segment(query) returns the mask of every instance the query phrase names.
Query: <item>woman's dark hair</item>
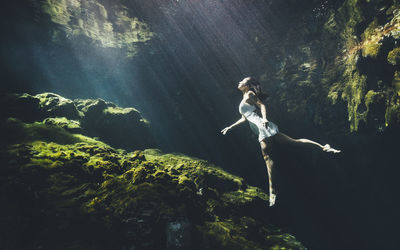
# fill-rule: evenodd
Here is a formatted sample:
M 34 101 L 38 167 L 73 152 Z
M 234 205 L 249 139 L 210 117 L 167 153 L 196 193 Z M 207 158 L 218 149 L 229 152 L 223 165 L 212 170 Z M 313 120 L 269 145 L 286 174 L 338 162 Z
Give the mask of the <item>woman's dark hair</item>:
M 247 83 L 249 86 L 250 90 L 252 90 L 261 101 L 264 101 L 269 95 L 261 90 L 261 86 L 260 83 L 251 77 L 249 77 L 249 81 L 248 79 Z

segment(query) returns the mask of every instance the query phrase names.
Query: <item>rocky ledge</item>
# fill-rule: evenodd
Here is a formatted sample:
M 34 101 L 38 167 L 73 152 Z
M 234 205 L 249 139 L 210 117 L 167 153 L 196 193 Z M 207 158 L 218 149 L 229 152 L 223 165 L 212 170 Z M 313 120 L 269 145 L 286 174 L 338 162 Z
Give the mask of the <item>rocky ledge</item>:
M 137 109 L 119 107 L 113 103 L 105 101 L 101 99 L 79 99 L 71 100 L 53 93 L 44 93 L 35 95 L 25 94 L 8 94 L 0 96 L 0 104 L 1 108 L 0 117 L 4 118 L 11 117 L 17 118 L 25 122 L 41 122 L 45 124 L 61 127 L 69 131 L 79 133 L 98 138 L 114 147 L 128 149 L 143 149 L 147 147 L 154 147 L 154 140 L 150 131 L 150 124 L 141 114 Z
M 81 122 L 89 118 L 90 104 L 103 103 L 99 110 L 105 110 L 104 101 L 66 102 L 65 110 L 71 110 L 70 116 L 58 117 L 39 117 L 45 121 L 39 122 L 32 112 L 18 112 L 18 106 L 14 104 L 7 106 L 16 114 L 2 119 L 0 131 L 1 137 L 7 139 L 0 142 L 0 155 L 2 162 L 0 169 L 1 249 L 304 249 L 303 245 L 291 235 L 272 225 L 271 220 L 271 210 L 268 206 L 268 196 L 260 189 L 250 186 L 241 178 L 228 173 L 206 161 L 178 154 L 164 154 L 155 149 L 138 150 L 131 152 L 114 148 L 99 140 L 80 134 L 83 130 L 78 123 L 69 122 L 72 117 Z M 33 105 L 44 103 L 36 100 L 41 96 L 24 95 L 10 100 L 24 100 L 32 105 L 25 105 L 27 110 L 32 109 L 40 115 L 53 112 L 57 114 L 57 109 L 44 110 Z

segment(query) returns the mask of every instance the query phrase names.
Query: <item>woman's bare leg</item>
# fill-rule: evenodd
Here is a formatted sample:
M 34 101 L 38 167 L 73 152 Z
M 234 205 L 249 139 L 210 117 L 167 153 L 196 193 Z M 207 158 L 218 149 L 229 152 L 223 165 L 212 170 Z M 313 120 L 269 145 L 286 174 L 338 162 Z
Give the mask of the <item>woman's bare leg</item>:
M 272 182 L 274 171 L 273 172 L 274 164 L 274 163 L 270 156 L 269 150 L 268 150 L 266 141 L 265 140 L 260 142 L 262 153 L 264 159 L 267 167 L 269 182 L 269 200 L 270 206 L 273 206 L 275 204 L 276 194 L 273 184 L 273 180 Z
M 307 139 L 294 139 L 290 137 L 283 133 L 280 132 L 274 136 L 274 139 L 278 140 L 280 142 L 287 143 L 293 145 L 313 145 L 318 147 L 324 151 L 328 152 L 339 153 L 340 151 L 333 148 L 331 148 L 329 144 L 324 145 L 324 146 L 314 141 Z

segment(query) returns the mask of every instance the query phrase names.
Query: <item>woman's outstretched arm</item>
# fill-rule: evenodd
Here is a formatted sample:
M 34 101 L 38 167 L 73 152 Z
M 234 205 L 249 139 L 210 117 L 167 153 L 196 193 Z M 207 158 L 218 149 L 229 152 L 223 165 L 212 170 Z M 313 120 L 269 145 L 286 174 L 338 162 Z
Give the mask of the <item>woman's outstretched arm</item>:
M 268 122 L 268 119 L 266 117 L 266 107 L 264 103 L 261 101 L 259 99 L 257 103 L 260 108 L 262 116 L 263 125 L 266 126 Z
M 229 130 L 238 125 L 246 121 L 246 119 L 242 114 L 242 117 L 237 121 L 231 125 L 227 127 L 222 130 L 221 131 L 221 132 L 224 136 Z
M 256 105 L 260 108 L 263 122 L 264 127 L 265 126 L 269 123 L 268 122 L 266 111 L 266 107 L 264 103 L 253 93 L 251 96 L 253 96 L 253 97 L 256 101 Z

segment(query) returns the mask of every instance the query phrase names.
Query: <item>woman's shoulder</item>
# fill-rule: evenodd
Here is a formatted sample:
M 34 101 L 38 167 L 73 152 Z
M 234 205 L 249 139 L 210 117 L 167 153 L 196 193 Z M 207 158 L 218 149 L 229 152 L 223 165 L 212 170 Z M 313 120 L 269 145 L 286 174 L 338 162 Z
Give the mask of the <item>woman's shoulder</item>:
M 258 99 L 256 94 L 252 91 L 250 91 L 252 90 L 248 91 L 247 95 L 248 97 L 247 98 L 251 100 L 256 101 L 256 99 Z
M 256 97 L 256 95 L 253 91 L 249 90 L 246 94 L 247 99 L 254 99 L 252 98 Z
M 257 98 L 256 94 L 252 91 L 248 91 L 244 97 L 243 100 L 244 101 L 249 104 L 252 105 L 253 105 L 257 102 Z

